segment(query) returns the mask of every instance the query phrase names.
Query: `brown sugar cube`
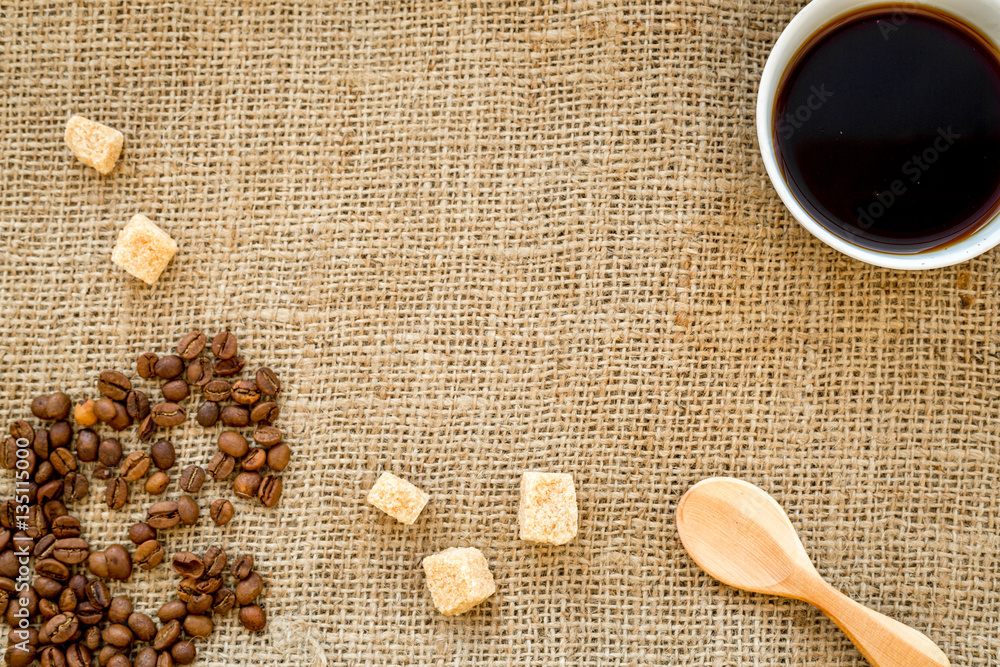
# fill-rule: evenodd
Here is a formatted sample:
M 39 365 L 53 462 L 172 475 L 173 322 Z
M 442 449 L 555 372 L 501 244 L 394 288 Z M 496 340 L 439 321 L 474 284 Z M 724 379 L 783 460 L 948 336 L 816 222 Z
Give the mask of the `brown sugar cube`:
M 121 153 L 124 140 L 123 134 L 117 130 L 91 120 L 79 115 L 74 115 L 68 122 L 65 134 L 65 139 L 75 156 L 84 164 L 93 168 L 104 176 L 112 171 Z
M 367 502 L 404 524 L 412 525 L 429 500 L 429 496 L 414 485 L 386 471 L 378 479 L 371 489 L 367 497 Z
M 575 489 L 572 475 L 567 473 L 524 472 L 521 480 L 520 503 L 518 517 L 521 540 L 559 545 L 567 543 L 575 537 L 578 527 L 578 513 Z
M 496 592 L 496 586 L 485 557 L 477 548 L 449 548 L 437 554 L 424 558 L 422 562 L 433 602 L 440 612 L 446 615 L 455 615 L 464 613 L 485 600 Z
M 177 251 L 178 247 L 171 237 L 143 215 L 137 214 L 122 229 L 112 253 L 112 262 L 149 285 L 154 283 Z

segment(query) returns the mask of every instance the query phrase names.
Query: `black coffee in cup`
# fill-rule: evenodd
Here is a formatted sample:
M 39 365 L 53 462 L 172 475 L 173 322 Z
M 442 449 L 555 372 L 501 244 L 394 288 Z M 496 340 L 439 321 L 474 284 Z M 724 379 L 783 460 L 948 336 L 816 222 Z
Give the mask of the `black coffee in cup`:
M 995 45 L 968 24 L 945 12 L 903 5 L 877 5 L 840 17 L 814 35 L 791 62 L 779 85 L 773 117 L 775 145 L 784 180 L 804 209 L 829 231 L 858 246 L 882 252 L 912 254 L 946 246 L 972 234 L 995 215 L 1000 205 L 1000 56 Z

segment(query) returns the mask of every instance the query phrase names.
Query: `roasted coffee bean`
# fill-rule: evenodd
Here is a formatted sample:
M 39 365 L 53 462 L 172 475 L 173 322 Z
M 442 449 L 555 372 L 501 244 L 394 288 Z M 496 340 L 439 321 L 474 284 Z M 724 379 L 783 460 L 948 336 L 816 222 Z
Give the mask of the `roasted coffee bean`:
M 224 453 L 234 457 L 239 458 L 245 455 L 249 449 L 248 440 L 236 431 L 224 431 L 218 435 L 218 447 Z
M 210 515 L 213 521 L 219 526 L 223 526 L 229 523 L 232 519 L 234 515 L 234 508 L 232 504 L 229 500 L 220 498 L 213 502 L 210 509 Z
M 177 642 L 171 647 L 170 652 L 175 663 L 181 665 L 187 665 L 191 663 L 195 660 L 197 652 L 193 643 L 189 640 L 182 640 Z
M 277 427 L 267 425 L 258 426 L 254 433 L 253 438 L 257 444 L 264 448 L 269 448 L 280 443 L 283 437 L 282 433 Z
M 78 600 L 73 590 L 67 587 L 63 589 L 58 598 L 58 606 L 61 611 L 74 611 L 78 603 Z
M 171 501 L 159 501 L 151 506 L 147 511 L 147 519 L 146 523 L 158 530 L 171 528 L 177 525 L 180 521 L 177 502 Z
M 169 652 L 163 652 L 158 655 L 156 667 L 175 667 L 174 661 Z
M 178 513 L 181 522 L 186 526 L 195 525 L 198 521 L 200 515 L 200 511 L 197 502 L 191 496 L 183 495 L 177 499 Z
M 196 493 L 201 489 L 205 479 L 205 471 L 199 466 L 193 465 L 189 465 L 181 472 L 179 483 L 181 489 L 189 493 Z
M 228 557 L 225 551 L 218 547 L 213 545 L 206 552 L 202 559 L 205 565 L 204 576 L 209 577 L 220 577 L 226 570 Z
M 261 393 L 254 382 L 247 380 L 240 380 L 233 383 L 231 393 L 232 399 L 237 403 L 243 405 L 251 405 L 255 403 L 260 399 Z
M 176 378 L 184 372 L 185 368 L 183 359 L 175 355 L 170 355 L 159 358 L 154 367 L 154 371 L 155 375 L 164 380 L 170 380 Z
M 67 612 L 58 614 L 47 621 L 43 627 L 42 632 L 49 637 L 50 641 L 55 644 L 61 644 L 70 640 L 79 627 L 79 623 L 74 613 Z
M 89 493 L 89 482 L 85 474 L 71 471 L 66 474 L 64 480 L 63 497 L 65 502 L 80 501 L 86 498 Z
M 51 446 L 48 429 L 41 429 L 36 432 L 33 440 L 32 441 L 32 449 L 40 459 L 47 459 L 51 449 Z
M 137 639 L 145 642 L 152 641 L 155 636 L 157 631 L 157 627 L 153 620 L 144 613 L 138 612 L 134 612 L 129 615 L 127 624 L 134 634 Z
M 257 403 L 251 410 L 251 422 L 258 423 L 270 424 L 275 422 L 278 418 L 280 410 L 277 404 L 272 401 Z
M 31 412 L 36 418 L 46 420 L 44 419 L 49 419 L 47 408 L 48 395 L 41 395 L 43 396 L 38 396 L 33 399 L 30 405 Z
M 37 559 L 43 559 L 52 557 L 57 539 L 54 535 L 45 535 L 36 542 L 32 551 L 32 555 Z
M 34 477 L 34 483 L 40 487 L 52 480 L 55 474 L 55 472 L 50 462 L 46 460 L 44 460 L 36 466 Z
M 63 498 L 64 484 L 63 480 L 57 479 L 41 485 L 38 489 L 36 494 L 37 502 L 44 504 L 51 500 Z
M 38 595 L 50 599 L 59 597 L 64 590 L 69 590 L 64 583 L 58 582 L 47 577 L 37 576 L 34 580 L 33 587 Z M 17 585 L 13 580 L 3 579 L 3 587 L 0 591 L 8 593 L 16 593 L 15 585 Z M 39 558 L 36 554 L 36 559 Z
M 161 470 L 168 470 L 174 466 L 176 456 L 174 446 L 168 440 L 160 440 L 150 447 L 150 453 L 153 464 Z
M 118 544 L 114 544 L 105 549 L 105 555 L 107 559 L 109 578 L 122 581 L 129 579 L 133 570 L 133 564 L 131 556 L 124 546 Z
M 266 615 L 263 609 L 257 605 L 248 605 L 241 608 L 239 614 L 240 623 L 248 630 L 252 632 L 258 632 L 264 629 L 266 625 Z
M 50 454 L 49 461 L 57 474 L 65 476 L 68 472 L 76 470 L 77 466 L 77 462 L 75 456 L 67 448 L 56 448 Z
M 87 600 L 98 609 L 105 610 L 111 605 L 111 596 L 107 585 L 102 580 L 93 580 L 88 583 L 85 589 Z
M 220 414 L 220 419 L 224 425 L 231 427 L 246 427 L 250 422 L 249 412 L 245 406 L 231 405 L 223 408 Z
M 198 580 L 196 587 L 198 592 L 210 595 L 215 593 L 222 585 L 223 581 L 221 576 L 209 577 L 207 575 Z
M 92 626 L 101 622 L 104 617 L 103 609 L 97 607 L 87 600 L 81 600 L 77 606 L 76 613 L 78 619 L 82 624 Z
M 110 622 L 120 624 L 126 624 L 133 610 L 133 605 L 131 599 L 126 596 L 117 596 L 112 599 L 107 612 L 107 615 Z
M 107 480 L 111 478 L 112 474 L 111 470 L 103 464 L 99 464 L 94 470 L 92 474 L 94 479 L 103 480 Z
M 207 466 L 207 471 L 214 479 L 219 480 L 228 479 L 235 469 L 235 458 L 221 452 L 217 452 L 209 462 Z
M 89 545 L 87 541 L 78 537 L 61 539 L 56 541 L 54 546 L 53 557 L 65 564 L 72 565 L 83 563 L 89 557 Z
M 272 474 L 264 476 L 258 489 L 257 495 L 258 499 L 264 507 L 270 508 L 275 506 L 279 502 L 282 492 L 282 482 L 280 478 Z
M 59 539 L 78 537 L 81 533 L 81 526 L 80 522 L 77 518 L 67 515 L 54 518 L 52 522 L 51 529 L 53 536 Z M 86 478 L 81 476 L 85 482 Z
M 166 622 L 157 633 L 153 641 L 153 648 L 158 651 L 162 651 L 170 647 L 180 639 L 182 628 L 180 621 L 175 618 Z
M 35 540 L 49 532 L 49 522 L 42 509 L 37 505 L 29 506 L 27 520 L 27 528 L 24 529 L 27 536 L 32 539 Z
M 87 565 L 90 572 L 95 576 L 99 578 L 105 579 L 110 577 L 108 561 L 105 552 L 100 551 L 90 553 L 87 561 Z
M 233 488 L 236 496 L 245 499 L 255 497 L 262 482 L 263 477 L 259 472 L 253 471 L 243 471 L 234 478 Z
M 17 554 L 13 551 L 0 553 L 0 577 L 13 579 L 18 576 L 18 570 L 19 566 Z M 37 564 L 36 569 L 37 572 Z
M 102 638 L 106 643 L 123 649 L 131 646 L 134 638 L 132 631 L 125 625 L 118 623 L 112 623 L 102 631 Z
M 206 346 L 207 338 L 203 332 L 195 330 L 182 337 L 178 343 L 177 350 L 178 354 L 182 359 L 189 360 L 198 356 Z
M 258 471 L 266 465 L 267 461 L 267 452 L 262 449 L 254 447 L 249 449 L 240 462 L 244 471 Z
M 116 414 L 115 402 L 109 398 L 103 397 L 96 400 L 94 406 L 94 412 L 95 414 L 101 422 L 107 423 L 114 419 L 117 413 Z
M 195 594 L 188 599 L 185 604 L 188 614 L 193 614 L 198 615 L 208 613 L 212 605 L 212 596 L 208 594 Z
M 116 477 L 107 484 L 105 497 L 107 506 L 113 510 L 120 510 L 128 503 L 129 491 L 128 483 L 122 477 Z
M 115 417 L 111 420 L 107 422 L 110 427 L 117 431 L 121 431 L 131 426 L 132 420 L 128 415 L 127 411 L 124 404 L 116 402 L 114 405 L 115 409 Z
M 117 371 L 109 370 L 105 370 L 100 373 L 98 383 L 98 390 L 104 396 L 114 401 L 124 401 L 129 391 L 132 391 L 132 385 L 129 379 L 123 374 Z
M 66 660 L 65 656 L 61 650 L 55 646 L 47 646 L 41 650 L 39 657 L 39 662 L 41 667 L 66 667 Z
M 221 360 L 229 359 L 235 355 L 237 351 L 238 345 L 236 337 L 230 331 L 222 331 L 213 338 L 211 348 L 213 355 L 217 358 Z
M 121 443 L 116 438 L 109 438 L 104 440 L 99 444 L 98 455 L 98 459 L 100 463 L 110 468 L 118 466 L 122 458 L 123 452 Z
M 5 469 L 10 470 L 14 469 L 18 460 L 17 453 L 19 449 L 16 439 L 11 435 L 5 439 L 3 448 L 0 452 L 0 464 Z
M 161 544 L 157 540 L 154 539 L 145 541 L 138 545 L 133 556 L 134 563 L 144 570 L 150 570 L 154 568 L 162 562 L 165 556 L 164 550 Z
M 151 415 L 152 420 L 157 426 L 166 427 L 176 426 L 184 422 L 186 416 L 183 408 L 175 403 L 167 402 L 156 404 L 151 410 Z
M 157 667 L 157 652 L 151 647 L 147 647 L 138 652 L 132 664 L 132 667 Z
M 155 353 L 149 352 L 138 355 L 136 362 L 136 372 L 138 376 L 144 379 L 149 379 L 155 375 L 155 366 L 159 358 Z
M 129 538 L 134 544 L 139 545 L 147 541 L 157 539 L 157 530 L 143 522 L 139 522 L 132 525 L 129 530 Z
M 94 411 L 95 400 L 91 399 L 87 399 L 75 405 L 73 409 L 73 414 L 74 420 L 79 426 L 88 427 L 95 425 L 98 419 Z
M 204 358 L 197 358 L 190 362 L 186 370 L 185 378 L 189 384 L 194 386 L 203 387 L 209 383 L 214 376 L 214 371 L 213 364 L 208 360 Z
M 113 656 L 108 661 L 106 667 L 133 667 L 133 665 L 124 652 Z
M 262 394 L 272 397 L 276 396 L 280 389 L 280 383 L 274 371 L 267 367 L 262 367 L 257 372 L 255 378 L 256 385 Z
M 198 589 L 198 579 L 189 577 L 190 578 L 184 578 L 178 585 L 178 598 L 186 603 L 195 596 L 204 594 Z
M 37 646 L 14 643 L 9 645 L 4 655 L 4 660 L 9 667 L 27 667 L 33 663 L 37 655 Z
M 50 522 L 59 517 L 69 515 L 65 504 L 59 499 L 46 502 L 42 508 L 45 514 L 45 516 Z
M 205 615 L 190 615 L 183 621 L 183 629 L 189 636 L 202 638 L 207 637 L 213 632 L 214 625 L 210 617 Z
M 228 399 L 231 395 L 231 387 L 230 383 L 224 380 L 212 380 L 203 387 L 202 394 L 207 401 L 220 402 Z
M 178 378 L 165 383 L 161 388 L 161 392 L 165 400 L 174 403 L 179 403 L 187 398 L 190 394 L 190 389 L 188 384 L 185 380 Z
M 100 441 L 96 433 L 88 428 L 80 430 L 77 436 L 76 450 L 78 459 L 82 462 L 92 462 L 96 460 Z
M 16 439 L 25 439 L 30 443 L 34 440 L 35 432 L 31 424 L 24 420 L 16 420 L 10 424 L 9 430 L 10 434 Z
M 143 391 L 133 390 L 127 394 L 125 403 L 128 416 L 135 421 L 142 421 L 150 413 L 150 403 L 148 397 Z
M 267 465 L 272 471 L 277 472 L 283 471 L 289 465 L 291 454 L 291 450 L 287 444 L 282 443 L 270 449 L 267 453 Z
M 53 448 L 68 447 L 72 440 L 72 428 L 69 422 L 64 420 L 60 420 L 53 423 L 47 432 L 48 447 Z
M 0 529 L 0 552 L 4 551 L 13 546 L 13 534 L 10 530 L 6 529 Z
M 43 598 L 39 600 L 39 614 L 46 620 L 50 619 L 61 613 L 56 603 L 51 600 Z
M 86 649 L 91 651 L 99 649 L 102 643 L 100 628 L 94 627 L 89 627 L 84 630 L 81 643 Z M 83 623 L 82 618 L 80 623 Z
M 77 600 L 81 602 L 87 599 L 85 589 L 89 580 L 84 574 L 74 574 L 65 585 L 73 591 L 77 598 Z
M 144 485 L 146 492 L 152 495 L 159 495 L 165 492 L 170 482 L 169 476 L 164 471 L 158 471 L 149 476 Z
M 123 649 L 114 646 L 110 644 L 104 644 L 97 654 L 97 660 L 100 667 L 124 667 L 119 661 L 115 660 L 115 665 L 111 661 L 122 656 Z
M 61 391 L 57 391 L 48 397 L 46 403 L 46 408 L 47 418 L 51 420 L 64 420 L 68 418 L 70 411 L 72 407 L 72 403 L 68 395 Z
M 238 374 L 245 365 L 245 361 L 242 357 L 236 356 L 231 357 L 231 358 L 219 361 L 214 364 L 214 370 L 215 374 L 221 377 L 226 377 Z
M 216 613 L 227 613 L 236 605 L 235 595 L 231 589 L 227 588 L 220 588 L 213 596 L 212 611 Z
M 140 424 L 137 430 L 137 436 L 140 441 L 145 442 L 149 440 L 155 432 L 156 428 L 156 425 L 153 421 L 151 415 L 147 415 Z
M 139 450 L 129 454 L 122 463 L 119 470 L 119 474 L 128 482 L 134 482 L 139 480 L 145 476 L 149 469 L 151 464 L 151 458 L 149 453 L 144 450 Z
M 207 401 L 200 406 L 196 414 L 196 421 L 202 426 L 206 428 L 213 427 L 218 420 L 221 411 L 218 403 Z
M 179 551 L 173 557 L 171 563 L 172 568 L 183 578 L 199 578 L 205 573 L 205 566 L 203 560 L 193 553 L 188 551 Z
M 230 571 L 233 577 L 238 580 L 242 580 L 248 577 L 254 570 L 254 559 L 252 554 L 244 554 L 235 560 L 230 567 Z
M 161 606 L 157 614 L 159 621 L 165 624 L 173 620 L 182 620 L 188 613 L 184 602 L 178 599 L 176 599 Z

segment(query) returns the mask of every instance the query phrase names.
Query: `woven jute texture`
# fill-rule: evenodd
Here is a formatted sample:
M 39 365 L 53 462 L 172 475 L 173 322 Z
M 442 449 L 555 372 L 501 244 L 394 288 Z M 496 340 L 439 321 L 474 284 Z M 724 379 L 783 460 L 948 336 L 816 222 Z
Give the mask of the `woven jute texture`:
M 0 2 L 0 418 L 27 417 L 30 397 L 62 387 L 76 398 L 96 395 L 95 376 L 103 368 L 131 369 L 141 351 L 167 352 L 191 328 L 235 331 L 250 369 L 269 364 L 284 381 L 280 425 L 295 450 L 280 505 L 268 511 L 234 497 L 230 485 L 210 481 L 198 496 L 203 512 L 216 497 L 233 497 L 238 517 L 223 530 L 208 522 L 164 536 L 168 552 L 220 543 L 233 554 L 252 551 L 267 582 L 268 632 L 251 636 L 230 615 L 200 648 L 199 664 L 350 665 L 864 665 L 862 657 L 826 618 L 801 603 L 746 594 L 712 581 L 685 555 L 674 526 L 676 502 L 688 486 L 707 475 L 736 475 L 765 487 L 787 510 L 822 575 L 854 598 L 930 634 L 958 665 L 1000 665 L 1000 552 L 998 422 L 1000 252 L 958 267 L 922 273 L 884 271 L 846 259 L 812 238 L 785 211 L 765 176 L 754 134 L 755 89 L 769 48 L 800 5 L 796 2 L 567 0 L 326 2 Z M 574 473 L 581 511 L 579 536 L 565 547 L 535 547 L 516 539 L 519 474 L 526 468 Z M 498 582 L 498 594 L 464 617 L 445 618 L 432 609 L 420 559 L 451 545 L 482 549 Z M 175 237 L 181 249 L 157 284 L 148 288 L 109 263 L 117 231 L 140 211 Z M 127 136 L 116 172 L 104 178 L 74 160 L 61 137 L 73 112 L 107 123 Z M 401 526 L 364 503 L 366 492 L 384 469 L 429 491 L 432 500 L 414 527 Z M 96 546 L 119 542 L 152 500 L 136 485 L 125 511 L 108 512 L 99 481 L 78 509 Z M 177 579 L 163 566 L 123 585 L 147 611 L 167 600 Z M 190 421 L 170 434 L 183 465 L 208 462 L 215 436 Z

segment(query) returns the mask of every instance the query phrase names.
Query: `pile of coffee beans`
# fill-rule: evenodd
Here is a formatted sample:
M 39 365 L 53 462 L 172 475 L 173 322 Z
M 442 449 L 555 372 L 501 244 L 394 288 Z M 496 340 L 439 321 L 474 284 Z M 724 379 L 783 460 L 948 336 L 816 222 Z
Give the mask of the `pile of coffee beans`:
M 177 552 L 169 562 L 182 577 L 176 599 L 159 610 L 160 627 L 147 615 L 134 611 L 130 597 L 112 595 L 105 581 L 128 581 L 134 569 L 151 570 L 167 559 L 162 532 L 179 525 L 195 526 L 201 517 L 196 495 L 208 477 L 218 480 L 233 478 L 234 493 L 241 498 L 255 498 L 267 508 L 279 501 L 283 486 L 277 474 L 288 465 L 292 453 L 277 427 L 279 379 L 268 367 L 259 369 L 254 380 L 221 380 L 239 374 L 246 362 L 236 354 L 239 345 L 232 332 L 221 332 L 211 342 L 214 363 L 200 354 L 208 347 L 207 337 L 198 330 L 185 335 L 172 355 L 140 354 L 135 371 L 142 379 L 160 379 L 162 400 L 154 404 L 122 371 L 104 370 L 97 379 L 98 398 L 86 398 L 75 405 L 63 391 L 35 398 L 30 407 L 35 417 L 48 423 L 38 430 L 26 420 L 15 420 L 0 452 L 0 466 L 16 472 L 16 495 L 0 507 L 0 612 L 11 627 L 5 659 L 11 667 L 26 666 L 38 659 L 44 667 L 89 667 L 95 656 L 102 667 L 167 667 L 192 663 L 197 652 L 193 640 L 207 637 L 215 627 L 211 615 L 225 613 L 240 604 L 239 620 L 254 633 L 266 627 L 266 613 L 256 602 L 264 582 L 253 570 L 253 556 L 242 556 L 231 565 L 236 591 L 223 586 L 227 559 L 224 550 L 213 546 L 201 559 L 189 552 Z M 196 413 L 199 424 L 208 427 L 220 420 L 231 429 L 218 435 L 219 452 L 204 467 L 193 465 L 183 469 L 178 481 L 184 494 L 151 503 L 144 519 L 127 530 L 134 553 L 121 543 L 96 551 L 81 536 L 81 523 L 67 507 L 89 496 L 90 483 L 82 465 L 97 462 L 90 476 L 107 481 L 104 500 L 111 510 L 123 510 L 136 482 L 151 496 L 162 496 L 168 489 L 177 454 L 170 440 L 162 439 L 126 454 L 119 437 L 98 435 L 103 425 L 118 434 L 136 424 L 136 438 L 142 442 L 186 419 L 185 401 L 191 397 L 193 387 L 200 387 L 204 401 Z M 211 519 L 220 527 L 232 520 L 235 510 L 231 501 L 221 497 L 211 504 Z M 253 445 L 236 429 L 254 425 Z M 91 576 L 73 569 L 85 565 Z M 34 559 L 34 578 L 28 564 Z

